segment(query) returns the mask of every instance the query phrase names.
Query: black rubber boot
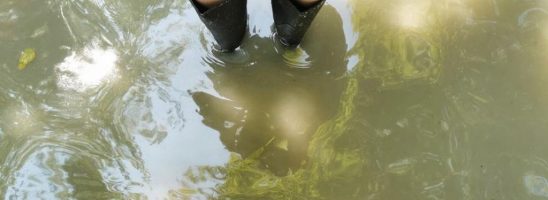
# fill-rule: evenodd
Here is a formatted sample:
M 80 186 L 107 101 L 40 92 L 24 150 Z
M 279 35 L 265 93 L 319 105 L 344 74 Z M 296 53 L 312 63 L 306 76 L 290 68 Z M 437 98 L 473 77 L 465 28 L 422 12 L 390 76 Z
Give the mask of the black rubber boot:
M 190 0 L 193 6 L 199 14 L 200 18 L 206 26 L 211 32 L 218 44 L 220 48 L 223 52 L 230 52 L 236 49 L 241 43 L 246 32 L 247 24 L 247 0 L 226 0 L 216 7 L 211 8 L 207 8 L 197 3 L 196 0 Z
M 315 4 L 311 6 L 307 7 L 303 7 L 294 2 L 296 0 L 272 0 L 272 5 L 277 36 L 279 38 L 280 42 L 287 46 L 293 47 L 299 45 L 310 25 L 321 8 L 324 4 L 326 0 L 322 0 Z

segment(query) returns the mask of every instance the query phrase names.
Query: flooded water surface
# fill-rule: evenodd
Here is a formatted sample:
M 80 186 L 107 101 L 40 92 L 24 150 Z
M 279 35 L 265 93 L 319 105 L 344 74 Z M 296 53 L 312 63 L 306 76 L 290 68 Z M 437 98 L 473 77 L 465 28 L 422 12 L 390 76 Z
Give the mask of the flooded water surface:
M 298 49 L 286 48 L 275 39 L 270 1 L 249 1 L 248 32 L 241 47 L 230 54 L 215 51 L 213 39 L 187 0 L 1 0 L 0 6 L 0 197 L 7 199 L 322 199 L 330 200 L 375 199 L 548 199 L 548 2 L 538 0 L 328 0 Z M 19 57 L 33 49 L 37 56 L 20 70 Z

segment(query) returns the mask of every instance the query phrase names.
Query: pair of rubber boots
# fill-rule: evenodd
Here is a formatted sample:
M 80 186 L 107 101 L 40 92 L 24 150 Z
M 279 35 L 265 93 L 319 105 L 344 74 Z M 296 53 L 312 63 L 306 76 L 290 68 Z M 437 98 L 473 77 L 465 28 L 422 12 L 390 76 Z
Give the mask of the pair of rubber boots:
M 213 35 L 221 51 L 226 52 L 230 52 L 236 49 L 241 43 L 247 30 L 247 0 L 225 0 L 217 6 L 212 8 L 206 8 L 197 3 L 196 0 L 191 0 L 192 4 L 198 13 L 200 18 Z M 287 46 L 294 47 L 300 43 L 311 23 L 323 5 L 326 0 L 321 0 L 313 5 L 308 7 L 302 7 L 293 0 L 271 0 L 277 36 L 281 43 Z

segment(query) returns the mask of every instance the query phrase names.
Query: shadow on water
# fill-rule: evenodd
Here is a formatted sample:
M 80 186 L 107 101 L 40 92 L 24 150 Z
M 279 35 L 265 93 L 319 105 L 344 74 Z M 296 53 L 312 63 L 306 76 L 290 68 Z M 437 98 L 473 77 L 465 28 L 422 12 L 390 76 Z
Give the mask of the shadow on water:
M 340 17 L 333 7 L 325 6 L 313 24 L 302 46 L 296 49 L 287 49 L 279 44 L 271 37 L 262 37 L 252 34 L 235 54 L 218 54 L 215 59 L 203 58 L 212 69 L 207 74 L 219 96 L 198 91 L 193 91 L 193 98 L 200 108 L 199 112 L 204 118 L 203 123 L 220 132 L 220 138 L 227 149 L 247 158 L 262 147 L 266 148 L 260 159 L 263 167 L 268 169 L 279 175 L 284 175 L 291 169 L 296 170 L 305 160 L 309 139 L 319 125 L 334 116 L 344 84 L 347 63 L 346 58 L 346 45 Z

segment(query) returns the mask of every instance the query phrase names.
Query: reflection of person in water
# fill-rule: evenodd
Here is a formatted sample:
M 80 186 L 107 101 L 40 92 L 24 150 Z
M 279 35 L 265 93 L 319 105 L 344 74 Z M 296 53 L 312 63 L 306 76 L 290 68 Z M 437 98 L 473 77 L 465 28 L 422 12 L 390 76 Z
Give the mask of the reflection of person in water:
M 191 0 L 192 4 L 198 13 L 201 19 L 212 34 L 221 50 L 225 52 L 230 52 L 237 48 L 241 43 L 246 32 L 247 22 L 247 0 Z M 306 31 L 318 12 L 324 4 L 325 0 L 272 0 L 272 7 L 274 16 L 275 26 L 277 37 L 281 42 L 287 46 L 297 46 L 301 41 Z
M 261 162 L 264 167 L 279 175 L 287 173 L 288 169 L 297 169 L 306 159 L 306 151 L 308 147 L 308 140 L 320 124 L 332 117 L 336 112 L 344 82 L 341 78 L 346 73 L 346 53 L 347 47 L 342 28 L 342 22 L 340 17 L 333 7 L 327 6 L 319 14 L 315 22 L 310 27 L 311 34 L 305 39 L 315 42 L 304 42 L 301 50 L 308 55 L 309 62 L 307 67 L 288 67 L 272 46 L 272 40 L 268 38 L 262 38 L 256 35 L 250 37 L 242 49 L 251 49 L 248 56 L 251 60 L 244 65 L 226 63 L 222 64 L 213 62 L 208 64 L 214 69 L 207 74 L 214 85 L 215 90 L 223 97 L 218 97 L 202 92 L 193 92 L 193 98 L 200 108 L 199 112 L 204 118 L 203 122 L 208 126 L 219 131 L 221 140 L 228 150 L 240 154 L 244 159 L 263 147 L 264 151 L 260 157 Z

